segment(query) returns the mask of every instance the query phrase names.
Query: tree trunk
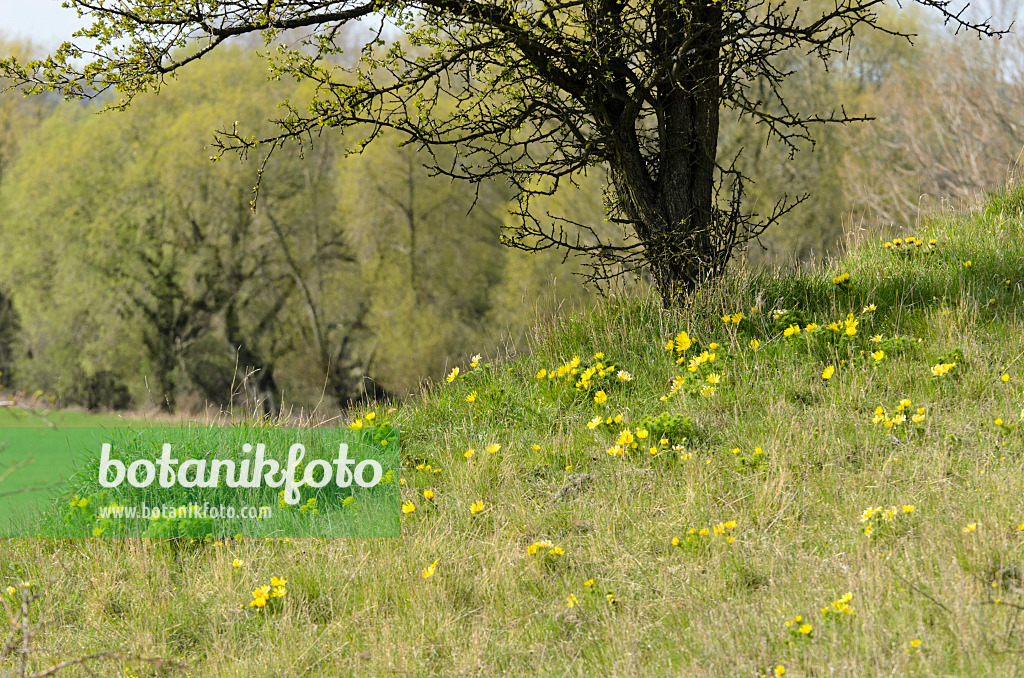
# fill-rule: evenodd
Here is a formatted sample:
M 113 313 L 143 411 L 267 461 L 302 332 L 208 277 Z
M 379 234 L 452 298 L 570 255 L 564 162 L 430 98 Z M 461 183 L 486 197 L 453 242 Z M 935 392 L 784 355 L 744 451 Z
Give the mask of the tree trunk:
M 733 237 L 721 238 L 716 229 L 717 210 L 714 189 L 722 87 L 719 72 L 722 11 L 705 0 L 690 1 L 668 0 L 656 4 L 657 37 L 662 53 L 675 64 L 653 93 L 660 115 L 656 164 L 642 157 L 632 125 L 621 133 L 621 149 L 612 167 L 612 180 L 627 215 L 635 221 L 645 257 L 664 306 L 671 306 L 710 276 L 721 273 L 731 253 Z M 656 165 L 657 176 L 652 176 L 648 165 Z M 707 38 L 692 38 L 697 34 L 708 34 Z

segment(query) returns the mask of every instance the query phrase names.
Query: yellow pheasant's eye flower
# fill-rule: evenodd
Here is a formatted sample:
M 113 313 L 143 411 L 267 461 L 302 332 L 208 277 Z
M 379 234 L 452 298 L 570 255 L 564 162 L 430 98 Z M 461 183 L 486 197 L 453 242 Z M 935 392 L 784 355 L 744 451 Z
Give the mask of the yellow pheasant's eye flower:
M 430 578 L 434 574 L 439 561 L 435 559 L 435 561 L 422 570 L 422 578 L 426 579 Z
M 401 508 L 403 513 L 408 514 L 414 512 L 416 509 L 415 504 L 410 500 L 402 504 Z
M 835 367 L 832 365 L 828 365 L 823 371 L 821 375 L 822 379 L 827 381 L 832 378 L 835 372 Z
M 484 503 L 481 499 L 477 501 L 472 503 L 470 507 L 471 512 L 474 516 L 484 510 Z
M 606 402 L 608 398 L 604 390 L 600 390 L 595 393 L 593 400 L 598 404 L 602 404 Z
M 465 397 L 466 402 L 472 403 L 476 401 L 478 396 L 476 390 L 475 390 Z
M 760 346 L 760 342 L 756 339 L 751 339 L 748 345 L 751 349 L 757 351 Z
M 446 377 L 447 382 L 450 383 L 454 381 L 457 377 L 459 373 L 459 369 L 456 365 L 452 370 Z
M 242 567 L 245 561 L 237 558 L 233 560 L 232 564 L 233 568 L 237 569 Z

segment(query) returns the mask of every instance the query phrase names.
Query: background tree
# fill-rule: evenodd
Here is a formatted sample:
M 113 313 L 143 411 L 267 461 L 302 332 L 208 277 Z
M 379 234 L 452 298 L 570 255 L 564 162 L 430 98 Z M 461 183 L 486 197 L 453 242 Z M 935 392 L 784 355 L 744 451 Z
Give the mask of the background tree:
M 910 36 L 879 21 L 883 0 L 839 0 L 816 7 L 768 0 L 646 0 L 638 3 L 601 0 L 519 3 L 503 0 L 413 0 L 276 3 L 167 2 L 76 0 L 71 3 L 94 21 L 78 37 L 96 43 L 87 49 L 66 42 L 52 58 L 23 65 L 15 58 L 0 62 L 1 70 L 34 91 L 54 88 L 67 96 L 89 96 L 113 88 L 123 93 L 125 106 L 136 93 L 161 86 L 167 75 L 209 53 L 232 37 L 260 32 L 270 41 L 287 28 L 306 31 L 296 46 L 272 51 L 273 72 L 314 81 L 317 92 L 307 107 L 290 105 L 273 144 L 284 138 L 305 138 L 325 127 L 371 126 L 359 148 L 375 139 L 382 128 L 396 128 L 431 155 L 444 146 L 458 149 L 452 163 L 429 161 L 436 172 L 475 182 L 499 176 L 508 180 L 519 194 L 521 223 L 506 241 L 529 250 L 553 245 L 616 263 L 619 271 L 647 266 L 665 303 L 724 268 L 735 247 L 773 223 L 793 205 L 783 200 L 764 219 L 743 210 L 744 179 L 734 166 L 718 163 L 719 120 L 723 108 L 751 117 L 796 152 L 812 124 L 854 120 L 843 109 L 805 114 L 787 107 L 780 87 L 790 73 L 775 61 L 792 49 L 812 53 L 826 65 L 849 46 L 855 34 L 876 30 Z M 626 225 L 633 237 L 627 243 L 607 243 L 587 228 L 547 230 L 535 221 L 528 206 L 531 196 L 550 193 L 580 170 L 596 164 L 607 168 L 610 182 L 606 204 L 611 218 Z M 366 43 L 360 65 L 347 69 L 333 60 L 344 49 L 334 39 L 341 27 L 359 20 L 378 21 L 381 29 Z M 983 36 L 997 33 L 987 22 L 968 20 L 946 0 L 917 0 L 949 22 Z M 259 139 L 233 131 L 221 139 L 250 149 Z M 404 30 L 404 36 L 386 39 L 388 22 Z M 456 106 L 439 108 L 437 102 L 451 98 Z M 605 275 L 606 266 L 597 266 L 595 276 Z M 722 197 L 723 180 L 731 191 Z

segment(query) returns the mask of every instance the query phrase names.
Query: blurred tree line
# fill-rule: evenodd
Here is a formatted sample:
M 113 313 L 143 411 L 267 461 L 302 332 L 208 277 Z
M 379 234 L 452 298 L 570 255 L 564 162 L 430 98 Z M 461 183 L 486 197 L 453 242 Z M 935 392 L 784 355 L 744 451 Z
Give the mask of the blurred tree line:
M 528 254 L 499 243 L 512 194 L 500 183 L 460 184 L 427 175 L 414 148 L 395 142 L 346 158 L 346 148 L 359 140 L 322 137 L 301 148 L 283 147 L 268 158 L 210 159 L 211 131 L 241 124 L 258 134 L 272 131 L 266 114 L 282 98 L 298 103 L 311 94 L 293 83 L 267 79 L 266 65 L 241 46 L 201 60 L 158 95 L 140 100 L 124 113 L 98 113 L 100 106 L 0 94 L 0 385 L 57 394 L 65 404 L 120 408 L 155 404 L 167 410 L 244 400 L 272 413 L 283 407 L 343 406 L 365 395 L 407 395 L 425 377 L 438 378 L 456 359 L 514 349 L 538 316 L 566 303 L 587 303 L 595 295 L 572 276 L 577 266 L 554 250 Z M 751 125 L 723 119 L 719 160 L 732 160 L 754 178 L 754 210 L 766 213 L 784 193 L 810 198 L 748 252 L 751 261 L 784 261 L 837 252 L 849 228 L 868 224 L 910 228 L 929 199 L 971 199 L 1006 182 L 1024 145 L 1024 90 L 1020 43 L 1014 38 L 966 45 L 906 10 L 887 18 L 919 32 L 915 47 L 880 34 L 861 40 L 831 72 L 806 55 L 791 54 L 777 66 L 795 72 L 784 93 L 790 104 L 818 112 L 838 108 L 879 117 L 872 123 L 815 130 L 815 152 L 792 155 Z M 604 178 L 593 172 L 548 198 L 550 207 L 596 229 L 605 229 L 601 198 Z M 255 211 L 249 206 L 258 172 L 263 176 Z M 0 52 L 30 49 L 7 41 Z

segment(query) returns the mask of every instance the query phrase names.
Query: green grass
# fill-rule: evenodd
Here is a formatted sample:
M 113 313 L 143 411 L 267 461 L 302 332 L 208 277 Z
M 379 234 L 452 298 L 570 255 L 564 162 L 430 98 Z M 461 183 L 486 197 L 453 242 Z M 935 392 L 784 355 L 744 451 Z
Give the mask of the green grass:
M 71 477 L 77 470 L 76 460 L 64 451 L 54 448 L 48 448 L 26 459 L 15 457 L 0 448 L 0 475 L 2 479 L 2 492 L 10 497 L 16 494 L 20 506 L 32 505 L 46 499 L 54 486 Z M 117 414 L 102 414 L 85 412 L 77 410 L 52 410 L 45 413 L 46 420 L 59 427 L 116 426 L 124 425 L 125 420 Z M 0 411 L 0 428 L 11 427 L 39 427 L 43 422 L 36 414 L 23 410 L 8 408 Z M 0 522 L 6 522 L 11 516 L 11 501 L 5 497 L 0 497 Z
M 792 274 L 737 271 L 671 313 L 646 298 L 619 297 L 586 314 L 560 316 L 539 327 L 528 355 L 468 368 L 454 382 L 441 384 L 379 419 L 402 426 L 405 496 L 417 509 L 402 517 L 402 540 L 246 540 L 193 544 L 146 541 L 9 541 L 0 558 L 0 572 L 14 584 L 26 579 L 44 595 L 33 612 L 46 625 L 38 641 L 50 654 L 33 658 L 39 664 L 104 650 L 183 660 L 191 676 L 406 675 L 759 675 L 784 665 L 786 675 L 1009 675 L 1018 670 L 1024 645 L 1018 615 L 1024 607 L 1024 420 L 1024 258 L 1023 193 L 996 197 L 976 214 L 931 222 L 913 236 L 938 239 L 935 248 L 884 249 L 880 238 L 860 243 L 845 259 Z M 668 446 L 608 454 L 621 428 L 586 424 L 619 413 L 634 435 L 643 417 L 681 415 Z M 597 352 L 635 378 L 578 391 L 571 380 L 535 378 L 579 355 L 582 370 Z M 785 337 L 781 330 L 796 320 L 825 326 L 851 313 L 860 321 L 854 337 L 827 329 Z M 289 593 L 261 611 L 249 606 L 251 590 L 285 576 Z M 891 419 L 904 398 L 926 418 L 892 427 L 872 422 L 877 406 Z M 695 341 L 679 366 L 664 344 L 682 330 Z M 874 535 L 865 537 L 861 518 L 866 508 L 899 509 L 894 519 L 873 518 Z M 109 661 L 107 671 L 154 675 L 151 666 Z M 663 401 L 673 376 L 705 380 Z M 689 373 L 686 364 L 714 341 L 716 359 Z M 527 550 L 539 540 L 564 549 L 563 555 Z M 946 377 L 932 377 L 932 365 L 956 361 Z M 699 394 L 712 371 L 721 377 L 713 393 Z M 850 615 L 831 605 L 849 591 Z M 740 325 L 722 323 L 722 314 L 745 313 Z M 849 289 L 832 283 L 839 273 L 851 274 Z M 837 368 L 830 381 L 820 377 L 828 364 Z M 599 387 L 608 401 L 593 401 Z M 421 575 L 436 560 L 433 576 Z

